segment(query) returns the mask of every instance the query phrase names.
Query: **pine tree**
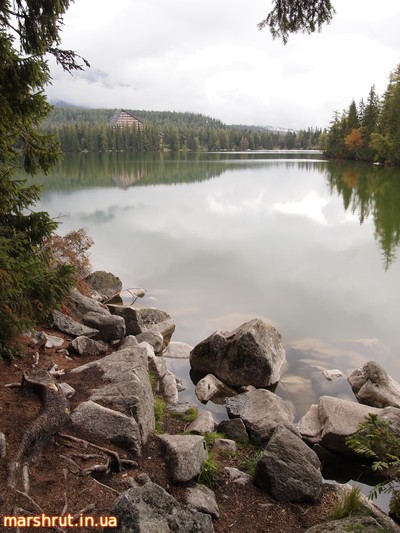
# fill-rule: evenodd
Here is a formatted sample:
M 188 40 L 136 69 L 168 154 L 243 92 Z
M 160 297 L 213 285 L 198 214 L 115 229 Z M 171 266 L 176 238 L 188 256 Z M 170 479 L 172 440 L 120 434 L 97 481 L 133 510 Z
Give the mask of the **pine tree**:
M 57 225 L 46 212 L 34 212 L 33 207 L 39 198 L 40 191 L 37 186 L 27 186 L 23 180 L 15 179 L 15 174 L 23 169 L 32 176 L 39 168 L 46 172 L 60 157 L 59 145 L 53 137 L 38 130 L 40 124 L 51 108 L 43 92 L 44 87 L 50 80 L 48 65 L 44 58 L 45 54 L 52 54 L 66 71 L 82 68 L 77 55 L 72 51 L 58 48 L 63 17 L 69 5 L 69 0 L 61 0 L 57 2 L 18 0 L 13 1 L 5 0 L 0 4 L 0 323 L 0 344 L 7 342 L 35 321 L 43 319 L 60 300 L 72 283 L 72 268 L 67 265 L 56 266 L 48 243 Z

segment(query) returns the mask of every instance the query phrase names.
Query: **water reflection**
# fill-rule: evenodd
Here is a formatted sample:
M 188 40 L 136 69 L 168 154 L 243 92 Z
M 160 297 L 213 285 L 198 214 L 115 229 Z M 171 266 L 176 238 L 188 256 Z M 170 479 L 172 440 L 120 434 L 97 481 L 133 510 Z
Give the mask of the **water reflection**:
M 397 380 L 400 370 L 397 355 L 400 349 L 397 333 L 400 304 L 398 281 L 400 266 L 393 261 L 399 238 L 399 171 L 375 168 L 371 165 L 339 164 L 321 160 L 320 153 L 250 153 L 216 154 L 118 154 L 84 155 L 65 159 L 51 176 L 40 178 L 46 187 L 37 208 L 49 211 L 52 216 L 63 214 L 61 232 L 85 226 L 95 241 L 92 257 L 93 268 L 112 271 L 121 278 L 125 287 L 141 286 L 148 289 L 148 304 L 168 311 L 176 321 L 174 340 L 196 344 L 218 329 L 230 330 L 257 316 L 272 322 L 283 335 L 290 367 L 278 389 L 278 393 L 294 402 L 299 416 L 316 400 L 321 391 L 313 373 L 337 367 L 345 373 L 369 359 L 377 359 Z M 344 383 L 336 382 L 334 395 L 349 395 Z M 382 250 L 386 272 L 382 267 L 376 241 Z M 379 344 L 358 341 L 372 338 L 379 339 Z
M 395 259 L 395 253 L 400 241 L 400 171 L 396 169 L 387 169 L 376 167 L 372 165 L 359 165 L 354 164 L 333 164 L 328 167 L 328 180 L 332 194 L 336 192 L 342 196 L 344 208 L 357 215 L 361 224 L 371 215 L 373 219 L 375 228 L 375 236 L 382 251 L 384 268 L 387 269 Z

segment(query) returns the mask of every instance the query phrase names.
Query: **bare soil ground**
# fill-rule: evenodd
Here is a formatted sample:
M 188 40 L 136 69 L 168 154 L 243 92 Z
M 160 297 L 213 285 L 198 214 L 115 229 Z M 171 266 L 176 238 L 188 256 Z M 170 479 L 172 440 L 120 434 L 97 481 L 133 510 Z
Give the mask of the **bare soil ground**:
M 5 433 L 7 444 L 7 457 L 0 461 L 0 532 L 11 531 L 2 526 L 2 517 L 7 514 L 36 515 L 43 513 L 53 516 L 71 514 L 77 516 L 81 513 L 97 517 L 110 514 L 110 510 L 117 494 L 128 488 L 127 477 L 147 473 L 153 482 L 159 484 L 182 502 L 186 485 L 173 485 L 170 481 L 159 439 L 155 435 L 150 438 L 141 457 L 130 456 L 127 452 L 82 432 L 78 432 L 69 424 L 65 425 L 61 433 L 75 436 L 118 453 L 119 457 L 137 461 L 137 466 L 118 473 L 83 475 L 82 470 L 96 464 L 106 464 L 109 455 L 93 447 L 67 440 L 59 435 L 52 439 L 35 461 L 29 465 L 29 496 L 25 495 L 21 481 L 17 487 L 19 492 L 5 491 L 8 463 L 14 456 L 26 428 L 38 415 L 41 409 L 40 399 L 33 393 L 23 394 L 19 388 L 5 387 L 11 383 L 20 383 L 23 371 L 32 366 L 35 349 L 29 346 L 29 339 L 22 336 L 20 340 L 24 356 L 12 362 L 0 364 L 0 432 Z M 222 470 L 215 489 L 221 516 L 213 522 L 216 533 L 257 533 L 268 532 L 297 533 L 323 521 L 329 512 L 334 498 L 332 487 L 325 486 L 320 501 L 314 504 L 302 504 L 280 503 L 250 484 L 245 487 L 229 482 Z M 96 388 L 101 377 L 95 373 L 77 376 L 69 373 L 72 368 L 83 364 L 94 358 L 71 355 L 71 361 L 54 349 L 42 349 L 38 367 L 47 369 L 54 362 L 67 373 L 59 381 L 65 381 L 76 389 L 76 394 L 71 400 L 71 409 L 88 397 L 90 389 Z M 251 451 L 247 447 L 234 456 L 225 454 L 217 458 L 223 466 L 240 466 Z M 185 424 L 180 417 L 165 416 L 164 432 L 175 433 L 185 430 Z M 65 337 L 63 348 L 67 348 L 70 340 L 67 335 L 45 329 L 47 333 Z M 74 531 L 83 533 L 96 530 L 74 526 Z M 20 530 L 30 533 L 41 529 L 28 528 Z M 83 459 L 81 455 L 94 457 Z

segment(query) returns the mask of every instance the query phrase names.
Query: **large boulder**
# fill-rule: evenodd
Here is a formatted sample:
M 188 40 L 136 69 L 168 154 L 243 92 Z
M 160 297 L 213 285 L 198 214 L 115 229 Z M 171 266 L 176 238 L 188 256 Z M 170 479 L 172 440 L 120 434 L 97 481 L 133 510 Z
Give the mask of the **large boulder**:
M 217 428 L 217 432 L 224 434 L 227 438 L 235 440 L 237 442 L 242 442 L 244 443 L 249 441 L 249 439 L 246 428 L 243 422 L 240 418 L 236 418 L 232 419 L 224 420 L 218 424 Z
M 106 344 L 92 339 L 84 336 L 79 336 L 71 341 L 71 348 L 81 355 L 90 355 L 94 356 L 105 355 L 107 352 L 108 348 Z
M 190 366 L 195 371 L 213 374 L 227 384 L 236 387 L 251 385 L 258 387 L 267 387 L 279 381 L 281 374 L 286 367 L 286 358 L 279 332 L 272 326 L 257 318 L 240 326 L 231 332 L 225 332 L 217 331 L 197 345 L 190 354 Z
M 91 312 L 85 315 L 82 320 L 84 325 L 97 329 L 99 332 L 96 337 L 96 339 L 108 342 L 119 341 L 124 338 L 126 331 L 125 321 L 122 317 L 109 314 L 102 314 Z
M 111 510 L 111 515 L 117 517 L 118 523 L 117 528 L 105 528 L 103 533 L 214 533 L 213 523 L 210 515 L 190 508 L 179 502 L 158 485 L 148 481 L 141 486 L 137 484 L 119 496 L 115 501 Z
M 107 439 L 109 441 L 136 454 L 140 454 L 141 450 L 140 428 L 134 418 L 123 414 L 119 412 L 102 406 L 92 401 L 88 401 L 80 404 L 71 415 L 71 419 L 74 425 L 98 437 Z
M 77 316 L 83 317 L 88 313 L 92 312 L 109 315 L 110 313 L 109 309 L 103 304 L 98 301 L 94 300 L 93 298 L 82 295 L 75 287 L 70 292 L 70 297 L 75 304 L 75 312 Z
M 205 445 L 204 437 L 197 435 L 172 435 L 164 434 L 159 436 L 166 450 L 166 458 L 171 478 L 174 483 L 185 482 L 190 480 L 196 477 L 200 474 L 202 467 L 208 456 Z
M 294 414 L 291 406 L 275 394 L 265 389 L 256 389 L 238 395 L 227 400 L 226 407 L 229 417 L 234 418 L 240 418 L 243 422 L 249 436 L 253 440 L 257 442 L 263 442 L 268 441 L 277 426 L 282 425 L 294 430 L 293 422 L 294 418 Z
M 218 505 L 216 501 L 215 493 L 209 488 L 204 485 L 196 484 L 194 486 L 186 489 L 185 496 L 185 500 L 188 505 L 200 512 L 208 514 L 215 518 L 219 518 L 220 514 Z
M 103 271 L 96 271 L 87 276 L 86 281 L 92 289 L 94 296 L 95 296 L 102 301 L 106 301 L 114 296 L 119 294 L 122 289 L 122 283 L 119 277 L 115 276 L 114 274 Z
M 60 312 L 55 309 L 52 313 L 53 322 L 53 326 L 62 332 L 69 334 L 76 337 L 81 336 L 86 336 L 92 338 L 98 335 L 99 331 L 98 329 L 84 325 L 74 320 Z
M 375 407 L 384 407 L 391 406 L 400 408 L 400 384 L 390 377 L 382 367 L 376 361 L 369 361 L 363 365 L 361 369 L 354 370 L 348 378 L 348 380 L 357 398 L 360 403 Z
M 320 470 L 320 462 L 316 454 L 299 437 L 286 427 L 279 426 L 275 430 L 255 468 L 254 481 L 255 485 L 262 489 L 267 491 L 275 498 L 280 501 L 300 502 L 315 501 L 319 498 L 322 487 L 322 478 Z
M 313 405 L 310 409 L 297 424 L 297 428 L 305 440 L 311 444 L 319 444 L 325 448 L 333 452 L 348 455 L 356 454 L 346 446 L 346 439 L 357 431 L 360 423 L 364 421 L 366 416 L 370 413 L 380 415 L 384 415 L 384 410 L 363 405 L 347 400 L 326 396 L 322 396 L 318 405 Z
M 175 329 L 175 323 L 169 314 L 164 311 L 155 308 L 145 307 L 124 307 L 116 306 L 114 307 L 108 306 L 113 314 L 124 318 L 126 326 L 126 335 L 138 335 L 142 333 L 150 332 L 162 334 L 163 340 L 162 350 L 166 348 Z
M 80 373 L 85 371 L 90 385 L 90 371 L 100 371 L 103 375 L 103 384 L 92 391 L 89 399 L 116 410 L 135 419 L 140 431 L 139 449 L 145 443 L 155 427 L 154 408 L 154 399 L 148 375 L 148 366 L 149 348 L 145 345 L 129 346 L 102 358 L 71 370 L 72 373 Z

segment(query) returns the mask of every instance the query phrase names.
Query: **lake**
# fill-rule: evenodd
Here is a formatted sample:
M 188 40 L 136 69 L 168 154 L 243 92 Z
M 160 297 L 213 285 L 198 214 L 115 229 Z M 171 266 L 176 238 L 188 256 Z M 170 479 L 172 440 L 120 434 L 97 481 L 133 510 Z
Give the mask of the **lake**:
M 367 164 L 329 162 L 318 152 L 266 152 L 179 154 L 83 154 L 66 157 L 49 176 L 36 178 L 45 188 L 37 207 L 59 218 L 61 235 L 84 226 L 95 241 L 91 257 L 93 270 L 107 270 L 119 276 L 125 288 L 144 287 L 148 295 L 139 303 L 166 310 L 174 319 L 177 327 L 172 339 L 194 345 L 218 329 L 230 330 L 255 317 L 260 317 L 274 324 L 282 334 L 289 366 L 275 392 L 294 403 L 298 419 L 322 393 L 355 400 L 345 379 L 330 383 L 320 383 L 316 371 L 339 368 L 344 374 L 372 359 L 378 361 L 395 379 L 400 381 L 400 336 L 398 331 L 400 311 L 400 265 L 396 258 L 400 236 L 400 171 Z M 186 363 L 174 361 L 171 368 L 183 375 L 188 391 L 181 396 L 193 394 Z

